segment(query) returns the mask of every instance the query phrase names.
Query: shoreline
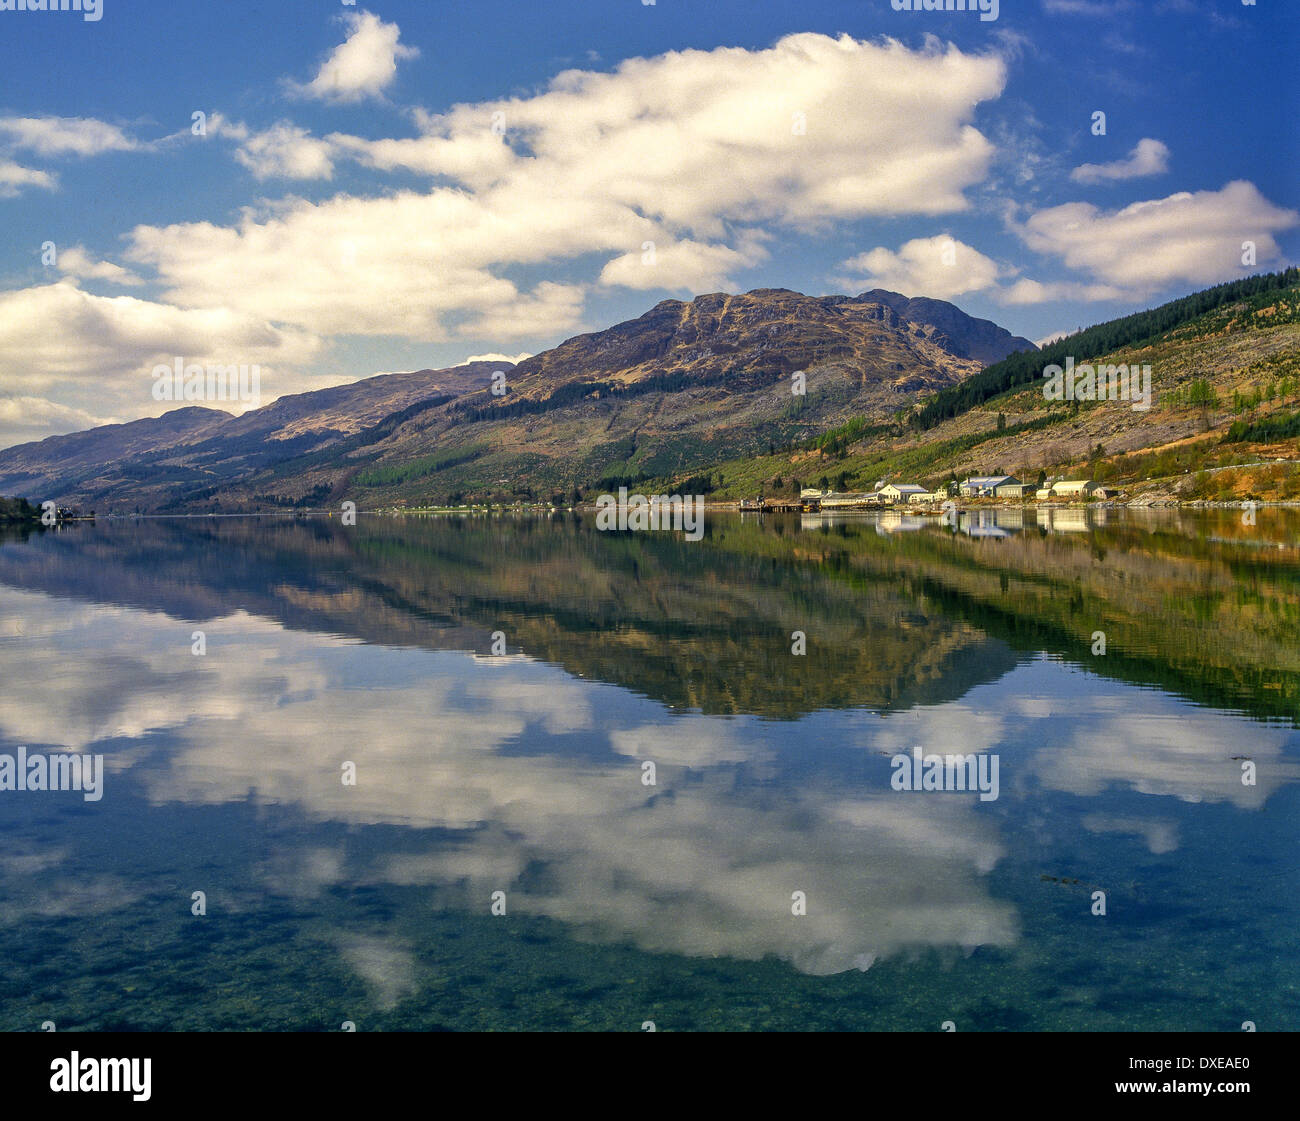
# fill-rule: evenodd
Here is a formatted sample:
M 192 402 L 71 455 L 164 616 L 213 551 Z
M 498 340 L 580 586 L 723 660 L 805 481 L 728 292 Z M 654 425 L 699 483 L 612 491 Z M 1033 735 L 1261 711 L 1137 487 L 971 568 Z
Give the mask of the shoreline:
M 1142 509 L 1300 509 L 1300 500 L 1239 500 L 1225 501 L 1162 499 L 1143 500 L 1139 498 L 1130 501 L 1058 502 L 1025 503 L 980 501 L 964 502 L 954 499 L 952 509 L 959 511 L 983 510 Z M 480 516 L 506 514 L 594 514 L 599 512 L 597 505 L 584 503 L 576 506 L 554 507 L 539 505 L 482 505 L 459 507 L 382 507 L 358 510 L 358 515 L 439 515 Z M 704 512 L 761 515 L 790 514 L 839 516 L 845 514 L 897 513 L 919 516 L 941 516 L 947 511 L 944 507 L 928 505 L 859 506 L 809 510 L 792 509 L 788 506 L 776 509 L 742 509 L 740 501 L 702 503 Z M 342 512 L 336 509 L 313 508 L 294 510 L 213 511 L 166 513 L 111 513 L 60 520 L 58 524 L 93 522 L 97 520 L 298 517 L 338 517 Z M 42 529 L 39 522 L 14 522 L 2 523 L 8 526 L 27 525 Z

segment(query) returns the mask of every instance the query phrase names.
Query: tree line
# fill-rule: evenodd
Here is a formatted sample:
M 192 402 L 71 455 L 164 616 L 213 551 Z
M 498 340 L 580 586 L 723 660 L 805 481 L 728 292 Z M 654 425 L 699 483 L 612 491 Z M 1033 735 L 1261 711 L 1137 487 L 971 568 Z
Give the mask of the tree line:
M 1063 365 L 1065 357 L 1101 356 L 1146 341 L 1227 304 L 1289 288 L 1300 282 L 1300 268 L 1293 267 L 1278 273 L 1261 275 L 1222 284 L 1145 311 L 1088 328 L 1034 351 L 1019 351 L 955 386 L 943 389 L 909 417 L 911 427 L 924 431 L 1012 389 L 1039 381 L 1045 365 Z

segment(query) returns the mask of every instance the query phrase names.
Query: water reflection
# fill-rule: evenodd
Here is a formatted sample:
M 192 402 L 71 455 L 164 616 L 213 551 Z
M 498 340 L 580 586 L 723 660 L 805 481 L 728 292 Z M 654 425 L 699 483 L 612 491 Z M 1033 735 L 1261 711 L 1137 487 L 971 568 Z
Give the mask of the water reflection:
M 7 591 L 0 598 L 0 621 L 41 614 L 46 651 L 0 685 L 4 711 L 29 713 L 4 729 L 6 741 L 41 740 L 70 747 L 109 746 L 110 783 L 140 790 L 149 803 L 290 805 L 307 820 L 446 831 L 424 849 L 376 857 L 367 878 L 404 884 L 469 884 L 478 899 L 509 888 L 515 908 L 555 918 L 595 936 L 629 938 L 644 949 L 756 959 L 772 953 L 813 974 L 861 967 L 903 946 L 1006 944 L 1015 934 L 1011 908 L 989 899 L 981 879 L 1001 854 L 995 828 L 963 800 L 900 800 L 879 782 L 848 790 L 827 777 L 799 783 L 775 804 L 759 784 L 738 785 L 737 770 L 774 774 L 783 748 L 753 722 L 717 722 L 700 716 L 664 720 L 652 707 L 517 655 L 498 659 L 356 647 L 240 615 L 209 628 L 207 657 L 178 656 L 178 628 L 165 616 L 128 612 L 91 622 L 83 609 Z M 348 875 L 341 866 L 309 848 L 291 878 L 318 890 Z M 791 922 L 790 897 L 798 889 L 816 901 L 805 921 Z M 520 890 L 524 870 L 540 863 L 545 879 Z M 656 762 L 656 786 L 642 785 L 642 760 Z M 344 762 L 356 764 L 356 786 L 340 782 Z M 117 653 L 125 636 L 133 657 Z
M 106 816 L 1 800 L 0 927 L 24 936 L 48 923 L 138 924 L 164 890 L 185 898 L 192 882 L 226 884 L 222 905 L 255 916 L 282 898 L 297 916 L 330 915 L 310 937 L 329 945 L 378 1011 L 401 1011 L 440 992 L 428 968 L 473 975 L 472 950 L 426 944 L 420 920 L 375 917 L 338 901 L 381 890 L 399 915 L 485 916 L 493 892 L 504 891 L 511 917 L 557 922 L 570 938 L 675 958 L 786 963 L 808 978 L 863 971 L 954 950 L 985 970 L 994 951 L 1008 992 L 1064 951 L 1086 960 L 1117 950 L 1044 925 L 1044 915 L 1070 915 L 1072 887 L 1040 899 L 1041 882 L 1105 883 L 1121 914 L 1142 914 L 1154 880 L 1165 899 L 1218 884 L 1214 914 L 1243 909 L 1232 932 L 1275 954 L 1287 934 L 1227 872 L 1233 854 L 1204 848 L 1202 815 L 1211 811 L 1260 868 L 1286 859 L 1264 810 L 1294 814 L 1298 740 L 1292 723 L 1244 717 L 1209 706 L 1224 662 L 1177 678 L 1193 705 L 1147 671 L 1205 610 L 1136 584 L 1104 592 L 1115 572 L 1152 572 L 1169 539 L 1145 526 L 1115 525 L 1082 548 L 1028 531 L 990 540 L 928 523 L 901 539 L 876 534 L 885 517 L 856 524 L 715 524 L 700 545 L 594 533 L 572 523 L 369 525 L 352 534 L 313 522 L 107 525 L 0 546 L 0 752 L 19 744 L 106 754 Z M 889 757 L 919 745 L 932 752 L 998 752 L 1002 796 L 899 794 L 889 788 Z M 1146 658 L 1085 662 L 1054 614 L 1060 587 L 1103 616 L 1157 602 Z M 1295 572 L 1272 557 L 1264 569 L 1198 539 L 1162 561 L 1170 589 L 1193 573 L 1228 600 L 1294 586 Z M 1279 647 L 1278 617 L 1262 612 L 1237 623 L 1243 664 L 1293 690 L 1295 661 L 1263 664 Z M 1179 929 L 1177 907 L 1150 917 L 1156 943 Z M 265 837 L 230 841 L 250 813 Z M 790 654 L 791 631 L 806 631 L 808 655 Z M 1043 995 L 1053 1014 L 1096 1023 Z M 508 636 L 508 654 L 489 655 L 494 630 Z M 193 630 L 205 631 L 207 654 L 191 654 Z M 1251 982 L 1236 975 L 1221 978 L 1230 996 Z M 1256 782 L 1242 783 L 1242 755 L 1256 766 Z M 1022 1017 L 1035 1001 L 1024 995 L 1009 1005 Z M 807 915 L 791 913 L 795 892 L 807 898 Z

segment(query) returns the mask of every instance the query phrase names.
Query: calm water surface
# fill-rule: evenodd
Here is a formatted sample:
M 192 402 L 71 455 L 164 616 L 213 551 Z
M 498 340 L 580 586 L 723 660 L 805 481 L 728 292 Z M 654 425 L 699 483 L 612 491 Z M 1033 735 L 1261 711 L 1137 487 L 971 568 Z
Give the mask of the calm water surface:
M 115 521 L 0 536 L 0 751 L 102 753 L 105 794 L 0 790 L 0 1028 L 82 1030 L 357 1030 L 698 1029 L 1085 1030 L 1295 1030 L 1300 1027 L 1300 522 L 1297 511 L 1182 512 L 1014 510 L 967 515 L 957 530 L 907 515 L 710 519 L 706 535 L 602 533 L 575 515 L 528 519 L 201 519 Z M 999 795 L 891 789 L 892 757 L 918 746 L 928 753 L 985 753 L 998 759 Z

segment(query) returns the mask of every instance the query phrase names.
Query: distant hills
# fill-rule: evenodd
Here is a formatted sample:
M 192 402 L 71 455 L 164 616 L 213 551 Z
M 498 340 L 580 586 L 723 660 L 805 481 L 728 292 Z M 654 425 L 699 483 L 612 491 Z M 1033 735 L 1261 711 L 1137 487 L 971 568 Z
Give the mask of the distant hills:
M 333 448 L 397 418 L 413 404 L 456 397 L 488 377 L 491 367 L 475 364 L 447 370 L 381 375 L 342 386 L 282 397 L 271 404 L 236 417 L 222 410 L 192 406 L 178 408 L 158 417 L 105 426 L 0 450 L 0 492 L 85 507 L 153 510 L 258 473 L 285 460 Z
M 1225 501 L 1300 502 L 1300 268 L 1219 285 L 1141 312 L 1091 326 L 1033 352 L 1016 352 L 957 382 L 917 397 L 916 406 L 883 422 L 866 412 L 825 429 L 813 439 L 774 447 L 767 452 L 718 459 L 696 477 L 714 498 L 796 495 L 800 484 L 868 491 L 880 478 L 934 487 L 968 475 L 1013 473 L 1029 482 L 1051 474 L 1095 479 L 1133 499 L 1144 501 Z M 1072 359 L 1079 364 L 1138 364 L 1151 369 L 1150 408 L 1135 410 L 1128 401 L 1051 401 L 1044 396 L 1043 369 Z M 644 480 L 647 492 L 675 485 L 676 478 Z
M 781 288 L 662 301 L 636 319 L 572 338 L 517 365 L 495 362 L 372 377 L 352 384 L 286 397 L 240 417 L 194 406 L 130 424 L 107 426 L 0 451 L 0 494 L 109 513 L 230 512 L 332 508 L 349 499 L 363 509 L 528 501 L 571 502 L 628 484 L 649 492 L 706 494 L 720 499 L 797 493 L 801 484 L 865 490 L 882 478 L 933 485 L 968 474 L 1015 473 L 1030 482 L 1047 473 L 1092 477 L 1128 494 L 1174 499 L 1300 500 L 1300 269 L 1225 284 L 1078 332 L 1037 352 L 1031 342 L 945 302 L 878 290 L 850 296 L 809 297 Z M 1126 401 L 1056 402 L 1043 397 L 1042 367 L 1065 360 L 1151 365 L 1151 408 L 1135 412 Z
M 856 296 L 809 297 L 786 289 L 760 289 L 741 295 L 709 294 L 687 302 L 667 299 L 636 319 L 572 338 L 513 367 L 504 361 L 373 377 L 349 385 L 289 396 L 238 417 L 214 409 L 187 407 L 156 417 L 0 450 L 0 492 L 107 512 L 229 511 L 324 506 L 349 498 L 363 506 L 539 496 L 704 468 L 714 462 L 806 440 L 857 415 L 883 421 L 910 411 L 918 398 L 958 384 L 991 363 L 1034 345 L 989 321 L 973 318 L 951 304 L 878 290 Z M 505 373 L 505 393 L 492 393 L 493 373 Z M 806 379 L 806 394 L 792 393 L 796 372 Z

